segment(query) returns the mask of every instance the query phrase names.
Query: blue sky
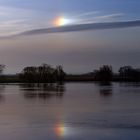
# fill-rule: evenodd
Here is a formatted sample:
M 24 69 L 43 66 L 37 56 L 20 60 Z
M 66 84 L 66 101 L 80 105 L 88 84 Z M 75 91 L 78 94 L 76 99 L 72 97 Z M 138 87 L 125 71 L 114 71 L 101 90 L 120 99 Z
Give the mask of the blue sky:
M 28 0 L 5 0 L 7 1 L 0 0 L 0 12 L 1 28 L 3 28 L 1 32 L 3 35 L 8 34 L 10 34 L 36 28 L 40 28 L 49 27 L 53 26 L 52 23 L 54 19 L 60 16 L 62 16 L 68 19 L 77 20 L 83 20 L 81 21 L 87 20 L 85 21 L 90 20 L 96 22 L 112 21 L 131 20 L 135 20 L 139 19 L 140 11 L 139 7 L 140 3 L 140 1 L 138 0 L 81 0 Z M 83 14 L 87 13 L 91 13 L 93 12 L 94 14 L 79 17 L 77 16 Z
M 13 73 L 20 72 L 24 66 L 31 65 L 38 65 L 42 63 L 48 63 L 54 65 L 62 64 L 67 72 L 72 73 L 79 73 L 87 71 L 91 71 L 95 69 L 104 64 L 109 64 L 113 65 L 115 69 L 122 65 L 132 65 L 136 67 L 140 67 L 139 63 L 140 57 L 139 53 L 140 51 L 140 43 L 139 39 L 140 35 L 140 27 L 131 27 L 116 29 L 96 30 L 75 32 L 71 32 L 48 34 L 42 34 L 27 36 L 21 36 L 16 38 L 12 38 L 2 39 L 2 37 L 14 35 L 17 35 L 23 32 L 33 31 L 37 29 L 47 29 L 55 26 L 54 21 L 60 17 L 71 22 L 68 25 L 72 25 L 92 23 L 92 24 L 97 23 L 116 22 L 135 21 L 140 20 L 140 0 L 0 0 L 0 63 L 7 65 L 6 73 Z M 65 23 L 67 26 L 67 21 Z
M 1 0 L 0 3 L 0 5 L 24 9 L 29 9 L 47 12 L 49 11 L 50 12 L 85 12 L 95 10 L 105 12 L 122 12 L 130 14 L 138 15 L 140 11 L 139 7 L 140 1 L 138 0 L 81 0 L 59 0 L 7 0 L 5 1 Z

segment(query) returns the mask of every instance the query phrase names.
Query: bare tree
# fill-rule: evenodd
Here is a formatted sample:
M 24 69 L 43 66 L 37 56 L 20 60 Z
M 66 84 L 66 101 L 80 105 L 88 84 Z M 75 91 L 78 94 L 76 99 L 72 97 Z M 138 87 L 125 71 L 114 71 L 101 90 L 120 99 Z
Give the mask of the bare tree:
M 5 65 L 0 64 L 0 74 L 2 74 L 4 70 L 5 66 Z
M 60 82 L 64 81 L 64 78 L 65 74 L 63 70 L 62 66 L 58 66 L 55 68 L 54 68 L 51 66 L 47 64 L 41 64 L 43 65 L 37 67 L 31 66 L 33 67 L 28 67 L 24 68 L 21 74 L 20 73 L 20 77 L 23 81 L 31 83 L 47 83 Z

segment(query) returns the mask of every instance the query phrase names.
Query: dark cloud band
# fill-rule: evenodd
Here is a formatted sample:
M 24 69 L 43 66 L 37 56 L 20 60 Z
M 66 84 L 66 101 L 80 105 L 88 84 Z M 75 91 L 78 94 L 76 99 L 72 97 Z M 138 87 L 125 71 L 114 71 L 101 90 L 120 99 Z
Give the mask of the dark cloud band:
M 132 21 L 118 22 L 102 23 L 92 23 L 84 24 L 72 25 L 59 27 L 47 28 L 41 29 L 37 29 L 29 31 L 26 31 L 18 35 L 28 35 L 43 34 L 51 33 L 72 32 L 79 31 L 94 30 L 110 29 L 120 28 L 133 27 L 140 26 L 140 20 L 135 20 L 137 21 Z
M 109 29 L 124 28 L 135 27 L 139 27 L 140 25 L 140 20 L 136 20 L 134 21 L 128 21 L 114 22 L 98 23 L 90 23 L 82 24 L 72 25 L 66 26 L 56 27 L 48 28 L 36 29 L 23 32 L 19 34 L 7 37 L 1 37 L 1 39 L 3 38 L 7 38 L 11 37 L 20 36 L 32 35 L 45 34 L 56 33 L 73 32 L 83 31 L 90 30 L 100 30 Z

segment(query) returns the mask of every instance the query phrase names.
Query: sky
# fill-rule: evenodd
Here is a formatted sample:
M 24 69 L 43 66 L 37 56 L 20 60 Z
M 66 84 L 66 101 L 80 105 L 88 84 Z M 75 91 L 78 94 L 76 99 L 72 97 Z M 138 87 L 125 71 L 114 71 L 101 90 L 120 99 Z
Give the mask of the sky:
M 53 66 L 62 65 L 67 73 L 80 73 L 89 72 L 105 64 L 112 65 L 115 71 L 121 66 L 127 65 L 131 65 L 134 67 L 140 67 L 140 27 L 140 0 L 0 0 L 0 64 L 5 64 L 6 66 L 5 73 L 12 74 L 21 72 L 25 66 L 39 65 L 43 63 L 49 64 Z

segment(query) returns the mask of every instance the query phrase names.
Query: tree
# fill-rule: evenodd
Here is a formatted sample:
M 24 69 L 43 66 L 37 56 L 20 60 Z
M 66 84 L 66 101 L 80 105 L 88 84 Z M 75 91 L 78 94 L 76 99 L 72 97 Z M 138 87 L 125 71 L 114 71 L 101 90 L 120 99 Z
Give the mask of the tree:
M 65 75 L 66 75 L 64 71 L 63 72 L 63 68 L 60 64 L 58 67 L 57 65 L 55 72 L 57 80 L 58 81 L 62 82 L 63 80 L 64 82 Z
M 113 76 L 112 66 L 105 65 L 103 66 L 98 70 L 96 70 L 95 76 L 95 80 L 102 81 L 106 81 L 104 82 L 109 81 L 111 81 Z
M 122 66 L 124 67 L 120 67 L 119 72 L 120 76 L 123 77 L 130 77 L 132 72 L 133 72 L 133 68 L 130 66 Z
M 5 65 L 0 64 L 0 74 L 2 74 L 4 70 L 5 66 Z
M 119 74 L 121 78 L 128 80 L 140 80 L 140 69 L 134 69 L 133 67 L 129 66 L 124 66 L 119 69 Z
M 65 74 L 63 70 L 62 66 L 58 66 L 55 68 L 54 68 L 51 66 L 47 64 L 42 64 L 42 65 L 37 67 L 31 66 L 33 67 L 28 67 L 24 68 L 21 74 L 20 73 L 20 77 L 23 82 L 36 83 L 47 83 L 60 82 L 58 81 L 62 82 L 64 79 Z
M 37 74 L 37 68 L 33 66 L 29 67 L 26 67 L 24 68 L 20 77 L 26 82 L 33 82 L 31 83 L 38 82 L 36 80 L 37 76 L 36 78 Z

